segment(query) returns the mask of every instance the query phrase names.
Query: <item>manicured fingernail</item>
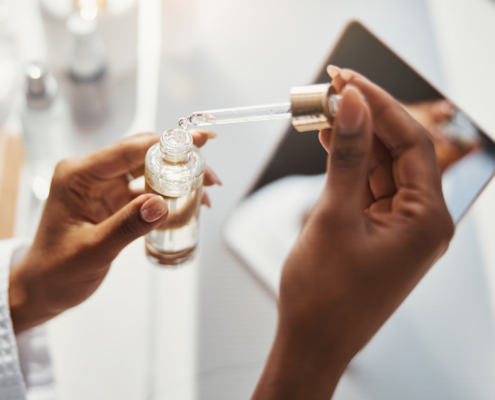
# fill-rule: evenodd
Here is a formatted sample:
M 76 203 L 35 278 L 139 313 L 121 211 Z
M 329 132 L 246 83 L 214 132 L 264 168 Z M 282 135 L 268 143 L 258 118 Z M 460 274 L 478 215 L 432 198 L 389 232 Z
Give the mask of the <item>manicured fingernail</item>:
M 361 94 L 358 89 L 351 85 L 347 85 L 342 92 L 342 98 L 339 105 L 339 110 L 337 120 L 337 131 L 339 135 L 344 135 L 355 134 L 359 132 L 363 122 L 364 116 L 364 108 Z
M 343 80 L 347 81 L 351 80 L 354 76 L 354 73 L 352 71 L 343 69 L 345 70 L 343 70 L 340 71 L 340 76 L 341 76 Z
M 329 65 L 328 67 L 327 65 L 327 72 L 332 79 L 339 75 L 340 71 L 341 71 L 340 68 L 337 67 L 333 65 Z
M 219 178 L 213 170 L 208 166 L 206 168 L 206 174 L 208 174 L 209 179 L 215 184 L 220 185 L 221 187 L 222 183 L 221 180 Z
M 166 215 L 168 211 L 167 205 L 165 201 L 162 197 L 157 195 L 151 198 L 144 203 L 141 207 L 140 212 L 142 219 L 146 222 L 151 223 L 156 221 Z
M 208 194 L 205 190 L 203 193 L 203 203 L 209 208 L 211 208 L 211 202 Z
M 217 133 L 212 131 L 206 130 L 208 131 L 205 131 L 208 136 L 209 139 L 213 139 L 217 137 Z

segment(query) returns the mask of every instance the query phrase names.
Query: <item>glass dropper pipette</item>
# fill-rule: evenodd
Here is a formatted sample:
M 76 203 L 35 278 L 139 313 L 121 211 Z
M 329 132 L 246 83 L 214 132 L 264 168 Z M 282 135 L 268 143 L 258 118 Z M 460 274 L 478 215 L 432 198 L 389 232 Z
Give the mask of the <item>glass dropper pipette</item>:
M 203 126 L 244 122 L 284 119 L 290 119 L 295 129 L 301 132 L 326 128 L 330 127 L 337 112 L 340 97 L 330 84 L 316 84 L 318 85 L 298 86 L 291 89 L 291 102 L 245 107 L 220 109 L 195 112 L 188 117 L 179 119 L 179 126 L 184 129 L 191 125 L 196 126 Z
M 290 101 L 285 103 L 280 103 L 265 105 L 250 106 L 246 107 L 230 108 L 195 112 L 188 117 L 179 119 L 179 126 L 184 129 L 190 125 L 199 126 L 245 122 L 258 121 L 277 119 L 287 119 L 292 117 Z

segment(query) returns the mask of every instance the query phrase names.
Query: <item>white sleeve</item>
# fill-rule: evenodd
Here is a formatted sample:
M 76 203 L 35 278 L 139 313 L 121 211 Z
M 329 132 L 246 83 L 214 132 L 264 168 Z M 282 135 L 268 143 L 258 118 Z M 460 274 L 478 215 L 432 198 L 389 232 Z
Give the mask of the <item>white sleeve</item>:
M 8 289 L 10 268 L 18 262 L 25 254 L 29 246 L 29 241 L 18 239 L 0 241 L 0 400 L 55 400 L 55 395 L 53 375 L 48 351 L 48 347 L 43 326 L 37 327 L 22 333 L 16 337 L 13 331 L 8 300 Z

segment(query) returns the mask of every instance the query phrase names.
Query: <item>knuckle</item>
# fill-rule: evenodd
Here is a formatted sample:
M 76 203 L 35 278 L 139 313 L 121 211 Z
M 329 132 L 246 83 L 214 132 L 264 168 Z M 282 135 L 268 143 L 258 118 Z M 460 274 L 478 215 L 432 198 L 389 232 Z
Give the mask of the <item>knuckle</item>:
M 120 149 L 122 150 L 131 147 L 131 148 L 138 144 L 144 143 L 154 139 L 160 135 L 149 132 L 144 132 L 142 133 L 137 133 L 119 140 L 114 143 L 110 145 L 114 148 Z
M 346 83 L 349 84 L 357 84 L 361 83 L 366 82 L 366 78 L 365 77 L 354 70 L 349 68 L 344 68 L 343 67 L 342 72 L 346 73 Z
M 445 253 L 454 234 L 455 228 L 451 217 L 447 210 L 438 210 L 432 210 L 428 220 L 429 221 L 425 221 L 425 226 L 423 232 L 423 236 L 431 242 L 440 254 Z
M 116 145 L 120 145 L 122 149 L 128 146 L 133 147 L 137 144 L 147 144 L 154 141 L 158 141 L 158 140 L 160 136 L 161 135 L 153 133 L 149 132 L 143 132 L 131 136 L 127 138 L 123 139 L 116 143 Z
M 454 224 L 451 216 L 444 202 L 437 199 L 424 199 L 416 197 L 415 201 L 411 201 L 407 210 L 408 216 L 416 221 L 420 229 L 420 233 L 423 237 L 440 246 L 448 245 L 454 234 L 455 230 Z
M 144 232 L 142 225 L 130 212 L 126 212 L 121 218 L 121 220 L 118 226 L 118 234 L 123 238 L 136 238 L 141 236 Z
M 78 241 L 77 245 L 73 247 L 73 257 L 84 259 L 89 259 L 97 252 L 98 248 L 102 242 L 102 238 L 97 235 L 91 234 L 93 235 L 88 235 L 83 237 Z
M 161 135 L 149 132 L 142 132 L 123 139 L 113 144 L 115 150 L 120 153 L 125 160 L 126 163 L 131 164 L 135 163 L 133 160 L 133 156 L 137 148 L 146 148 L 150 147 L 159 140 L 160 136 Z
M 142 132 L 134 135 L 134 137 L 138 138 L 147 139 L 153 138 L 157 136 L 158 134 L 151 132 Z
M 397 159 L 399 157 L 404 153 L 411 147 L 410 143 L 401 142 L 399 143 L 394 143 L 392 147 L 390 148 L 390 152 L 393 159 Z
M 57 163 L 55 169 L 55 175 L 59 175 L 63 174 L 67 172 L 67 170 L 71 169 L 72 165 L 72 161 L 71 158 L 64 158 Z
M 337 225 L 340 220 L 340 213 L 336 212 L 333 208 L 328 207 L 319 210 L 313 213 L 312 217 L 311 222 L 317 229 L 322 230 L 327 230 L 335 225 Z
M 346 213 L 331 205 L 331 201 L 327 201 L 325 204 L 319 203 L 312 211 L 308 219 L 307 223 L 311 226 L 318 232 L 327 234 L 329 232 L 336 231 L 340 232 L 343 227 L 348 226 L 348 219 Z
M 334 148 L 331 154 L 330 161 L 332 167 L 340 169 L 343 168 L 353 168 L 362 165 L 366 157 L 366 153 L 361 149 L 354 145 L 354 141 L 350 141 L 349 143 L 340 144 Z
M 75 173 L 77 165 L 77 159 L 74 157 L 70 158 L 66 158 L 59 161 L 56 165 L 52 181 L 56 183 L 62 181 L 66 181 L 68 177 L 69 177 Z
M 129 136 L 121 139 L 114 144 L 117 144 L 131 142 L 142 140 L 150 139 L 151 138 L 157 136 L 157 134 L 150 132 L 139 132 L 141 133 L 136 133 Z
M 425 148 L 429 151 L 434 154 L 435 149 L 433 139 L 423 127 L 420 127 L 421 131 L 422 131 L 421 135 L 419 135 L 421 142 Z
M 405 216 L 417 222 L 424 230 L 425 234 L 431 234 L 437 237 L 450 240 L 454 233 L 454 226 L 452 218 L 442 197 L 436 194 L 430 195 L 425 195 L 415 190 L 406 190 L 404 189 L 400 191 L 401 203 L 404 204 L 403 212 Z
M 443 214 L 438 224 L 439 234 L 440 237 L 448 242 L 453 238 L 455 232 L 455 228 L 454 223 L 450 214 L 447 209 L 445 209 L 442 214 Z

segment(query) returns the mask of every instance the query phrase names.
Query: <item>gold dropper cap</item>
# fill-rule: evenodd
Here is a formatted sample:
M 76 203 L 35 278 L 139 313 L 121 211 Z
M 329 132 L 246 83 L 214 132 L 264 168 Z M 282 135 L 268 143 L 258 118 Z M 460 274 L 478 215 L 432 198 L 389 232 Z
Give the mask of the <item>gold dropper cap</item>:
M 338 92 L 328 83 L 323 84 L 318 84 L 292 87 L 290 92 L 292 117 L 291 121 L 294 128 L 299 132 L 304 132 L 323 129 L 331 127 L 335 116 L 330 112 L 328 102 L 329 97 Z

